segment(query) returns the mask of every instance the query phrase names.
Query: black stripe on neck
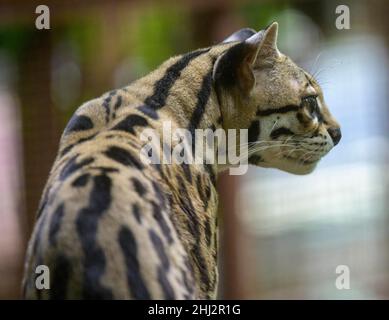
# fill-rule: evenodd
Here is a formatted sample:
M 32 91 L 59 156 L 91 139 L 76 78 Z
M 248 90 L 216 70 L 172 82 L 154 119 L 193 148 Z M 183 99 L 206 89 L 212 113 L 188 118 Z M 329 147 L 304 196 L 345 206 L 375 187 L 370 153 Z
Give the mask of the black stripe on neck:
M 208 49 L 203 49 L 194 51 L 186 54 L 182 56 L 179 60 L 168 68 L 165 73 L 163 77 L 155 83 L 154 88 L 153 94 L 145 99 L 145 104 L 150 106 L 156 110 L 162 108 L 165 104 L 170 90 L 174 84 L 176 80 L 180 77 L 182 71 L 191 61 L 199 56 L 208 52 L 211 48 L 206 48 Z
M 192 143 L 194 140 L 195 130 L 199 125 L 205 112 L 205 108 L 208 103 L 211 92 L 212 80 L 212 69 L 204 76 L 201 87 L 197 94 L 197 102 L 190 120 L 188 128 L 192 135 Z M 194 147 L 194 142 L 193 145 Z

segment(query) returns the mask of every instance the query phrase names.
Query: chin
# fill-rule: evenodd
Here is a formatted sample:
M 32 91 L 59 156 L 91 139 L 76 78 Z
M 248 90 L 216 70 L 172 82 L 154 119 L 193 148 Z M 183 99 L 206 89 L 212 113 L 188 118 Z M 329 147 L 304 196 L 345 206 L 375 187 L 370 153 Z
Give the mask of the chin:
M 297 161 L 284 159 L 282 161 L 272 162 L 274 163 L 265 162 L 253 164 L 259 166 L 267 168 L 273 168 L 293 174 L 300 175 L 305 175 L 311 173 L 316 167 L 319 161 L 317 161 L 309 163 L 298 163 Z
M 302 162 L 291 158 L 286 158 L 274 160 L 274 157 L 272 160 L 264 159 L 261 157 L 250 158 L 249 164 L 253 165 L 258 166 L 266 168 L 273 168 L 293 174 L 300 175 L 306 175 L 314 171 L 320 159 L 317 159 L 316 161 L 300 163 Z
M 306 175 L 312 172 L 313 172 L 316 167 L 317 164 L 316 163 L 312 165 L 307 165 L 296 167 L 292 167 L 294 166 L 289 167 L 279 168 L 281 170 L 290 173 L 298 175 Z
M 276 165 L 275 168 L 279 169 L 286 172 L 298 175 L 305 175 L 311 173 L 316 167 L 318 163 L 318 161 L 313 162 L 309 163 L 298 163 L 292 160 L 287 160 L 289 161 L 283 161 L 283 162 Z

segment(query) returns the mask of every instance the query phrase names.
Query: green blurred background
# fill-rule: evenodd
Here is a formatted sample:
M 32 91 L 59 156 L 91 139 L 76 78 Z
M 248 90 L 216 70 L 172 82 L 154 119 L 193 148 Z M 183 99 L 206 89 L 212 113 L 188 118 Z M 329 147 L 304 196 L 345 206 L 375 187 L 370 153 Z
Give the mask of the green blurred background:
M 250 27 L 259 30 L 273 21 L 279 21 L 279 49 L 318 77 L 328 104 L 342 126 L 343 140 L 319 165 L 317 170 L 309 176 L 299 177 L 269 169 L 251 168 L 248 174 L 241 177 L 221 176 L 220 183 L 222 226 L 220 298 L 345 299 L 363 298 L 372 299 L 389 298 L 389 276 L 388 131 L 388 66 L 389 22 L 386 16 L 389 6 L 388 1 L 278 0 L 121 1 L 39 1 L 1 0 L 0 5 L 0 298 L 19 298 L 21 273 L 25 249 L 32 227 L 35 213 L 42 189 L 55 156 L 60 135 L 70 116 L 80 104 L 111 89 L 125 85 L 156 67 L 170 56 L 217 43 L 239 28 Z M 50 30 L 36 30 L 35 25 L 35 7 L 44 3 L 50 7 Z M 349 5 L 351 15 L 351 30 L 337 30 L 335 8 L 341 4 Z M 335 286 L 337 265 L 347 265 L 350 269 L 351 290 L 338 290 Z

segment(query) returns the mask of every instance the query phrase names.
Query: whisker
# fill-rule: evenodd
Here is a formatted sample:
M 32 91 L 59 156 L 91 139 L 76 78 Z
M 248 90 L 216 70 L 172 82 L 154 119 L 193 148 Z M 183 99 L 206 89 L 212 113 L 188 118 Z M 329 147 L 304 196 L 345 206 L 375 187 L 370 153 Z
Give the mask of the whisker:
M 239 161 L 247 160 L 251 155 L 257 153 L 257 152 L 266 150 L 271 148 L 278 147 L 294 147 L 294 145 L 290 145 L 282 143 L 283 144 L 276 144 L 265 146 L 259 146 L 255 148 L 253 148 L 247 151 L 248 152 L 239 157 Z

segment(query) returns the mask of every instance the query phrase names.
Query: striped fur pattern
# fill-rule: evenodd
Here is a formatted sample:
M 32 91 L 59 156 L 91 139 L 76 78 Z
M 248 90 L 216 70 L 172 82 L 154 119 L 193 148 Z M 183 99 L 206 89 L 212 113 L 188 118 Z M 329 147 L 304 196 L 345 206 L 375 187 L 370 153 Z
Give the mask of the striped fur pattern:
M 256 148 L 250 155 L 250 163 L 262 166 L 275 167 L 299 174 L 310 172 L 320 157 L 329 151 L 337 139 L 331 131 L 340 132 L 338 126 L 325 105 L 320 88 L 313 78 L 276 49 L 277 23 L 256 33 L 250 29 L 244 29 L 234 34 L 223 43 L 169 59 L 153 72 L 124 88 L 112 91 L 81 106 L 70 120 L 61 138 L 58 155 L 53 166 L 43 193 L 34 230 L 28 248 L 23 286 L 25 298 L 43 299 L 207 299 L 216 297 L 217 275 L 217 193 L 215 187 L 217 173 L 223 169 L 216 164 L 170 165 L 147 165 L 140 160 L 139 151 L 142 145 L 140 134 L 146 127 L 161 131 L 163 121 L 171 121 L 173 128 L 186 128 L 193 132 L 197 128 L 248 128 L 251 147 Z M 50 290 L 37 290 L 35 286 L 35 268 L 42 264 L 50 267 Z M 315 157 L 301 161 L 300 155 L 310 151 Z

